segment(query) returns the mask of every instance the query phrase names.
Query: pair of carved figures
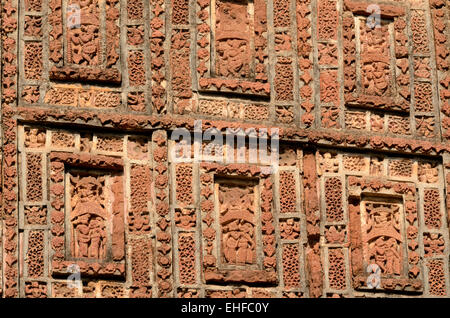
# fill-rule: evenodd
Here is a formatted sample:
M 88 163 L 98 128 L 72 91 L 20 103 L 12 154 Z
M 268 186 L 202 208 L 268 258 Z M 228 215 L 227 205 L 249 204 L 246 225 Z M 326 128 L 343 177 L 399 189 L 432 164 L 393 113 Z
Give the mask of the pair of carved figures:
M 365 207 L 368 214 L 366 237 L 366 241 L 368 242 L 368 251 L 370 262 L 377 264 L 380 268 L 382 273 L 386 275 L 400 275 L 402 267 L 401 258 L 402 260 L 401 245 L 402 240 L 400 232 L 399 207 L 395 205 L 384 205 L 370 204 Z
M 220 208 L 220 222 L 222 226 L 222 245 L 223 255 L 226 263 L 237 265 L 254 264 L 256 259 L 256 249 L 254 225 L 254 219 L 253 192 L 251 187 L 228 186 L 222 185 L 219 196 Z
M 71 181 L 73 185 L 72 200 L 72 206 L 71 221 L 73 229 L 73 241 L 75 257 L 83 257 L 100 259 L 105 257 L 106 247 L 106 226 L 107 214 L 103 202 L 103 187 L 100 178 L 96 178 L 91 176 L 83 177 L 72 177 Z

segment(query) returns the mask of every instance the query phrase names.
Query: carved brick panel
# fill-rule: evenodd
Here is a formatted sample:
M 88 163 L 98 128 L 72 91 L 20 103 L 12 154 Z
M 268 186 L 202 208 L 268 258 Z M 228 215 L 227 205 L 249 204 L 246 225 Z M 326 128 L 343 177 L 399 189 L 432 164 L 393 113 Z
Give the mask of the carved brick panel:
M 318 167 L 321 173 L 322 211 L 326 222 L 320 227 L 324 237 L 323 246 L 326 256 L 327 294 L 346 294 L 350 292 L 354 296 L 374 291 L 384 293 L 394 292 L 427 295 L 440 295 L 432 289 L 438 283 L 439 289 L 447 293 L 448 285 L 437 276 L 437 272 L 448 270 L 440 264 L 445 248 L 445 243 L 448 238 L 442 230 L 443 222 L 443 208 L 442 189 L 438 185 L 442 179 L 442 167 L 436 162 L 403 158 L 395 158 L 338 152 L 318 151 Z M 374 290 L 368 284 L 368 276 L 374 273 L 368 269 L 376 264 L 380 279 L 378 287 Z M 433 270 L 428 270 L 428 262 L 433 264 Z M 335 192 L 341 194 L 336 197 Z
M 40 105 L 84 108 L 99 111 L 118 110 L 136 113 L 166 113 L 166 82 L 165 59 L 163 47 L 165 36 L 164 11 L 165 5 L 160 2 L 150 4 L 151 13 L 141 1 L 102 1 L 54 0 L 41 3 L 39 7 L 27 7 L 22 0 L 19 18 L 27 22 L 18 27 L 19 38 L 20 58 L 22 62 L 18 66 L 20 90 L 19 103 L 28 106 Z M 152 24 L 144 22 L 152 20 Z
M 52 231 L 54 244 L 52 256 L 52 274 L 54 275 L 66 273 L 67 268 L 72 262 L 80 266 L 81 273 L 85 275 L 90 273 L 101 275 L 116 275 L 123 276 L 125 272 L 124 255 L 125 251 L 124 232 L 124 201 L 123 180 L 120 161 L 105 157 L 90 157 L 80 158 L 69 153 L 54 153 L 50 155 L 50 173 L 53 179 L 50 185 L 52 205 L 51 215 L 53 216 Z M 106 172 L 91 170 L 103 167 L 95 164 L 102 160 L 107 161 L 104 168 Z M 88 173 L 76 169 L 80 167 L 91 169 Z M 120 170 L 117 176 L 108 169 Z M 81 259 L 83 263 L 76 260 Z M 61 208 L 65 207 L 65 211 Z
M 360 181 L 356 178 L 351 178 L 347 181 L 351 187 L 349 191 L 349 200 L 351 204 L 351 231 L 358 231 L 358 217 L 360 223 L 359 227 L 361 234 L 358 239 L 358 232 L 353 233 L 355 240 L 351 242 L 353 265 L 352 263 L 353 283 L 356 288 L 363 288 L 367 278 L 364 269 L 370 264 L 375 264 L 379 266 L 381 273 L 382 288 L 389 290 L 423 291 L 422 265 L 418 261 L 420 251 L 417 248 L 418 229 L 417 224 L 418 219 L 415 194 L 416 190 L 414 184 L 402 183 L 386 183 L 378 179 L 371 180 L 372 184 L 378 183 L 378 187 L 374 189 L 364 183 L 360 186 Z M 370 191 L 379 196 L 374 200 Z M 397 195 L 401 195 L 400 199 L 395 199 Z
M 450 290 L 449 269 L 450 147 L 449 6 L 448 0 L 363 1 L 359 0 L 2 0 L 1 150 L 0 297 L 109 297 L 113 298 L 198 297 L 448 297 Z M 260 156 L 253 163 L 248 137 L 242 145 L 227 146 L 211 140 L 186 145 L 192 150 L 202 148 L 202 162 L 193 156 L 178 162 L 171 150 L 180 150 L 170 136 L 178 127 L 197 136 L 196 120 L 201 118 L 204 131 L 215 126 L 222 134 L 229 129 L 280 128 L 280 149 L 270 147 L 270 153 L 279 153 L 279 167 L 269 175 L 270 162 Z M 82 280 L 81 288 L 73 288 L 67 281 L 79 269 Z M 379 285 L 372 288 L 367 279 L 379 272 Z M 367 6 L 376 4 L 380 10 L 380 21 Z
M 267 29 L 266 6 L 265 1 L 261 0 L 250 1 L 227 1 L 215 0 L 213 1 L 197 1 L 197 16 L 198 30 L 196 48 L 197 64 L 196 62 L 199 89 L 203 90 L 222 91 L 261 95 L 269 95 L 270 91 L 266 68 L 267 54 Z
M 274 220 L 271 201 L 273 194 L 272 181 L 270 175 L 263 175 L 258 168 L 252 169 L 248 166 L 224 166 L 206 163 L 201 165 L 201 171 L 200 176 L 202 192 L 205 196 L 201 203 L 202 218 L 203 256 L 203 274 L 206 282 L 217 282 L 228 283 L 232 282 L 277 284 L 277 268 L 275 254 Z
M 405 24 L 404 19 L 400 14 L 391 18 L 391 20 L 382 21 L 380 27 L 371 28 L 365 16 L 355 16 L 354 25 L 354 31 L 357 39 L 356 46 L 359 52 L 355 61 L 359 68 L 356 68 L 356 76 L 357 82 L 360 81 L 357 91 L 352 94 L 346 94 L 345 99 L 348 106 L 359 106 L 371 107 L 379 110 L 383 109 L 403 111 L 409 112 L 409 102 L 408 81 L 405 88 L 396 86 L 395 82 L 396 66 L 408 61 L 403 59 L 408 57 L 407 52 L 397 52 L 393 54 L 397 38 L 392 38 L 391 34 L 397 37 L 403 34 L 398 31 L 404 30 Z M 351 80 L 348 73 L 344 73 L 346 80 Z M 401 29 L 401 23 L 403 23 L 403 29 Z M 403 45 L 407 45 L 406 41 Z M 407 68 L 405 71 L 407 76 Z
M 141 136 L 112 135 L 103 133 L 82 132 L 27 126 L 19 126 L 20 183 L 22 191 L 19 203 L 19 228 L 24 230 L 24 234 L 20 239 L 22 245 L 23 273 L 20 277 L 19 294 L 28 297 L 150 297 L 155 284 L 153 263 L 155 258 L 153 211 L 155 207 L 152 192 L 152 162 L 149 138 Z M 68 286 L 66 279 L 76 272 L 87 282 L 79 289 Z M 134 185 L 130 188 L 126 187 L 127 183 Z
M 49 2 L 50 16 L 49 22 L 51 29 L 49 40 L 50 60 L 54 65 L 50 68 L 49 78 L 54 80 L 101 81 L 113 83 L 121 83 L 121 73 L 119 68 L 120 36 L 119 20 L 120 16 L 120 5 L 118 0 L 111 0 L 104 2 L 94 0 L 86 2 L 82 2 L 75 0 L 55 0 Z

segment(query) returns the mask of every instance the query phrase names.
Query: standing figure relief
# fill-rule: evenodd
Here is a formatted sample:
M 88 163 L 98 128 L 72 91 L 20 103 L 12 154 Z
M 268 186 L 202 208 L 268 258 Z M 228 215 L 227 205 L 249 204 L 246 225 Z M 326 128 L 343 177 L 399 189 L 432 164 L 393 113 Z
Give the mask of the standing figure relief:
M 226 263 L 238 265 L 254 264 L 256 260 L 255 225 L 253 199 L 254 194 L 251 188 L 245 188 L 237 186 L 221 186 L 221 191 L 219 195 L 220 209 L 220 222 L 222 226 L 222 241 L 223 255 Z
M 72 243 L 74 248 L 74 257 L 83 257 L 101 259 L 106 256 L 106 242 L 107 238 L 106 231 L 106 227 L 107 213 L 105 209 L 104 202 L 102 181 L 98 180 L 104 178 L 97 178 L 90 176 L 86 177 L 72 177 L 71 181 L 73 185 L 71 194 L 72 200 L 72 205 L 71 220 L 73 231 Z

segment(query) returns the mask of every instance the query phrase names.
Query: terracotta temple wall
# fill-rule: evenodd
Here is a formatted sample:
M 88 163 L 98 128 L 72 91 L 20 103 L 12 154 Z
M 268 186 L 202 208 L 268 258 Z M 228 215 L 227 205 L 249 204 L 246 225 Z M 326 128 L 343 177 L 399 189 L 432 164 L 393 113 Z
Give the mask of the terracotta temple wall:
M 409 0 L 368 2 L 353 0 L 1 0 L 1 141 L 0 296 L 5 297 L 449 297 L 450 293 L 449 268 L 450 136 L 450 1 L 446 0 Z M 279 128 L 279 170 L 267 174 L 270 159 L 249 160 L 249 140 L 240 147 L 246 159 L 237 163 L 228 156 L 232 149 L 206 141 L 199 144 L 188 140 L 187 148 L 210 149 L 222 162 L 198 161 L 189 156 L 179 163 L 173 156 L 177 144 L 170 136 L 180 127 L 194 134 L 194 121 L 201 119 L 203 131 L 215 127 L 220 135 L 230 128 Z M 370 263 L 378 266 L 380 281 L 376 293 L 367 285 Z M 373 16 L 366 8 L 375 2 L 380 14 L 377 27 L 370 27 Z M 83 281 L 80 289 L 68 287 L 74 267 Z

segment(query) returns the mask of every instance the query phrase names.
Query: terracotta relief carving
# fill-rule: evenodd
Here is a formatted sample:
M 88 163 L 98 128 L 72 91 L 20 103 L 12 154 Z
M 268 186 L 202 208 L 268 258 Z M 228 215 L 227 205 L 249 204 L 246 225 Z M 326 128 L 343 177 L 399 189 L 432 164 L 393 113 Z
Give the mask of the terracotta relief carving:
M 121 83 L 121 73 L 117 66 L 119 59 L 118 51 L 120 30 L 117 24 L 119 19 L 118 0 L 108 0 L 105 7 L 100 6 L 100 2 L 96 0 L 83 1 L 75 0 L 54 0 L 48 4 L 52 12 L 49 23 L 52 28 L 49 45 L 51 53 L 50 58 L 55 64 L 50 71 L 50 78 L 56 80 L 69 80 L 100 81 L 116 83 Z M 105 19 L 106 29 L 100 26 L 101 19 Z M 62 9 L 62 1 L 64 1 L 64 8 L 68 8 L 64 13 Z M 106 48 L 106 52 L 102 52 L 103 48 Z
M 202 198 L 201 202 L 202 220 L 202 235 L 204 244 L 203 265 L 203 274 L 207 282 L 217 282 L 222 284 L 229 282 L 264 282 L 273 285 L 276 281 L 276 271 L 274 230 L 271 201 L 273 197 L 270 176 L 261 174 L 260 167 L 255 170 L 245 165 L 233 166 L 203 163 L 200 178 L 202 185 Z M 221 177 L 226 170 L 228 177 Z M 218 233 L 215 229 L 214 224 L 218 225 Z M 260 181 L 254 180 L 259 176 Z
M 82 156 L 68 152 L 49 152 L 51 183 L 50 181 L 51 221 L 51 267 L 50 272 L 54 275 L 68 275 L 68 266 L 74 264 L 80 267 L 80 274 L 90 276 L 95 275 L 115 277 L 122 277 L 125 273 L 124 259 L 125 255 L 123 178 L 120 174 L 121 164 L 120 159 L 112 157 L 90 155 L 86 154 Z M 90 166 L 89 172 L 82 169 Z
M 104 194 L 105 182 L 104 178 L 100 177 L 73 175 L 71 178 L 71 189 L 70 193 L 71 199 L 71 214 L 70 218 L 72 226 L 72 255 L 77 258 L 84 257 L 102 259 L 106 256 L 106 243 L 107 239 L 106 224 L 108 217 L 105 207 L 105 198 Z
M 1 0 L 1 128 L 0 297 L 140 298 L 173 297 L 333 298 L 364 297 L 449 297 L 449 271 L 450 146 L 449 1 L 404 0 L 400 1 L 328 0 Z M 202 134 L 216 128 L 221 135 L 242 128 L 248 133 L 255 129 L 278 128 L 281 145 L 270 147 L 270 154 L 279 154 L 279 162 L 266 160 L 259 151 L 257 161 L 251 161 L 252 146 L 248 137 L 243 145 L 226 146 L 212 140 L 196 143 L 198 119 L 202 121 Z M 181 128 L 191 134 L 180 149 L 170 135 Z M 82 276 L 81 285 L 74 289 L 68 283 L 74 271 Z M 236 162 L 233 148 L 245 155 L 245 162 Z M 202 149 L 202 162 L 193 154 L 195 149 Z M 175 163 L 173 150 L 186 161 Z M 278 167 L 268 173 L 270 164 Z
M 383 204 L 371 203 L 365 202 L 365 209 L 365 234 L 362 239 L 367 243 L 366 251 L 367 263 L 376 263 L 380 268 L 382 274 L 389 275 L 400 275 L 402 271 L 402 248 L 403 240 L 401 230 L 402 225 L 400 217 L 400 206 L 392 204 Z
M 360 34 L 361 40 L 361 58 L 363 85 L 365 94 L 380 96 L 386 96 L 391 95 L 391 83 L 390 60 L 390 55 L 388 43 L 389 34 L 388 33 L 387 26 L 383 26 L 373 29 L 367 26 L 367 24 L 363 22 L 361 25 L 361 30 Z
M 99 34 L 100 22 L 99 13 L 100 10 L 98 1 L 93 0 L 80 3 L 74 0 L 68 3 L 69 7 L 75 4 L 80 6 L 80 28 L 74 26 L 68 30 L 66 35 L 68 44 L 67 61 L 74 64 L 88 66 L 94 66 L 99 64 L 99 57 L 101 56 L 100 45 L 101 38 Z M 70 16 L 68 16 L 68 23 L 70 23 Z
M 222 230 L 222 247 L 224 260 L 226 264 L 242 265 L 249 264 L 254 264 L 256 260 L 255 225 L 254 204 L 254 190 L 250 187 L 229 186 L 220 184 L 219 188 L 220 218 L 220 222 Z
M 379 179 L 372 179 L 371 183 L 365 183 L 360 177 L 349 177 L 350 194 L 349 199 L 351 255 L 352 263 L 353 287 L 360 289 L 368 289 L 366 267 L 372 264 L 377 266 L 381 280 L 380 288 L 385 290 L 410 291 L 422 291 L 424 287 L 423 282 L 422 266 L 419 262 L 418 237 L 418 214 L 416 200 L 417 194 L 413 183 L 383 181 Z M 368 196 L 367 192 L 374 193 Z
M 201 90 L 223 91 L 256 95 L 270 95 L 270 90 L 267 75 L 267 21 L 265 0 L 255 0 L 254 3 L 246 0 L 226 1 L 216 0 L 211 2 L 203 1 L 197 1 L 198 22 L 197 61 L 198 85 Z M 211 44 L 212 52 L 208 49 Z
M 252 37 L 251 38 L 250 17 L 249 8 L 247 3 L 222 1 L 218 0 L 216 4 L 215 47 L 217 59 L 216 60 L 216 72 L 218 76 L 236 78 L 246 78 L 250 77 L 251 71 L 251 54 L 250 50 Z

